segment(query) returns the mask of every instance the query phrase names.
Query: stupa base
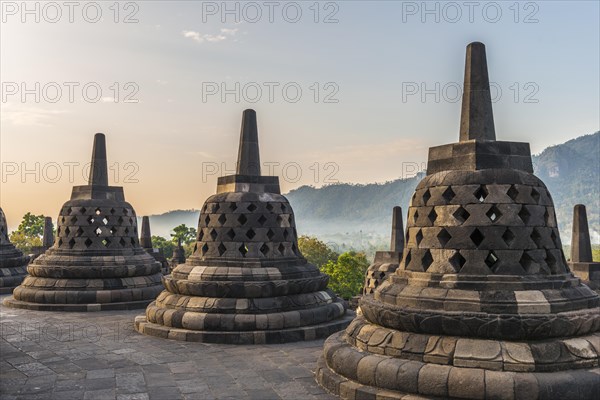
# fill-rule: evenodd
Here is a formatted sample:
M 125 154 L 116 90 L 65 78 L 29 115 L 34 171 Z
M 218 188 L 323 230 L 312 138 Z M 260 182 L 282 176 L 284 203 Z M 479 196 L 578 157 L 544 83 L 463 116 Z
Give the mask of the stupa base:
M 16 286 L 12 286 L 10 287 L 0 287 L 0 295 L 8 294 L 12 294 L 12 293 Z
M 147 307 L 154 299 L 125 302 L 105 303 L 70 304 L 38 303 L 28 302 L 17 300 L 12 297 L 9 297 L 3 301 L 3 305 L 8 307 L 38 311 L 83 312 L 101 311 L 122 310 L 128 310 L 141 309 Z
M 600 388 L 600 368 L 596 367 L 549 372 L 526 372 L 457 367 L 453 366 L 400 358 L 361 351 L 347 343 L 344 336 L 346 332 L 339 332 L 326 340 L 323 354 L 319 360 L 316 372 L 316 381 L 327 390 L 343 399 L 453 399 L 562 399 L 593 399 Z
M 223 344 L 274 344 L 313 340 L 327 337 L 339 331 L 343 330 L 348 326 L 355 316 L 353 312 L 347 312 L 344 316 L 332 321 L 319 324 L 279 330 L 241 331 L 202 331 L 170 327 L 148 322 L 146 316 L 142 315 L 135 318 L 135 329 L 140 333 L 151 336 L 183 341 Z

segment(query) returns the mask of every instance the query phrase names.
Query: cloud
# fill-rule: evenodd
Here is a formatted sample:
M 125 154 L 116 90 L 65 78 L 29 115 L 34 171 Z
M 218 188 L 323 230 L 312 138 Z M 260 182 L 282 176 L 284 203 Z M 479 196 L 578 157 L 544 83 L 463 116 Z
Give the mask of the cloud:
M 18 105 L 8 103 L 3 105 L 2 106 L 2 112 L 0 115 L 0 120 L 14 125 L 29 126 L 41 126 L 45 127 L 54 126 L 50 122 L 58 116 L 69 112 L 67 110 L 51 109 L 46 109 L 39 107 L 29 107 Z
M 211 34 L 201 34 L 200 32 L 188 30 L 183 31 L 182 34 L 185 38 L 189 38 L 199 43 L 208 42 L 214 43 L 223 41 L 227 39 L 228 37 L 235 36 L 238 30 L 237 28 L 233 29 L 221 28 L 220 33 L 215 35 Z

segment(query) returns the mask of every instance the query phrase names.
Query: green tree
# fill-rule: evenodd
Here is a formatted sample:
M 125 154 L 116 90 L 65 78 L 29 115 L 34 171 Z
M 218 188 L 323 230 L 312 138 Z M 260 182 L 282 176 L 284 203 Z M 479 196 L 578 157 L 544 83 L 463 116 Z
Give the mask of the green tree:
M 298 239 L 298 244 L 300 251 L 309 262 L 320 268 L 329 262 L 334 262 L 338 259 L 339 255 L 324 243 L 315 237 L 305 236 L 300 236 Z
M 172 240 L 168 240 L 160 236 L 154 236 L 154 234 L 151 238 L 153 248 L 157 248 L 162 250 L 164 256 L 168 259 L 172 257 L 173 253 L 174 244 Z
M 26 254 L 31 252 L 33 247 L 42 246 L 42 238 L 44 227 L 44 223 L 45 215 L 34 215 L 28 211 L 24 216 L 20 224 L 17 229 L 11 233 L 9 239 L 15 246 Z
M 196 239 L 197 233 L 196 229 L 192 227 L 188 227 L 184 224 L 179 225 L 172 229 L 174 233 L 171 233 L 172 241 L 176 245 L 181 241 L 182 245 L 187 245 L 191 243 Z
M 365 274 L 369 264 L 364 253 L 359 253 L 352 251 L 341 254 L 336 261 L 328 261 L 320 270 L 330 276 L 329 286 L 334 292 L 345 299 L 348 299 L 359 294 L 363 285 Z

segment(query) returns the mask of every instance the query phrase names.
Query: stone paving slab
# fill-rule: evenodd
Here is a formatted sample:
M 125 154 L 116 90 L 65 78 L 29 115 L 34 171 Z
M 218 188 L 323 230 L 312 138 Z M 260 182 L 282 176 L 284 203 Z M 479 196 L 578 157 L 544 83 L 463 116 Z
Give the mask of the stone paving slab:
M 133 330 L 133 320 L 140 310 L 85 313 L 43 312 L 8 308 L 0 305 L 0 400 L 19 399 L 111 399 L 126 400 L 183 399 L 274 399 L 315 400 L 336 399 L 315 384 L 314 375 L 317 360 L 322 351 L 323 340 L 283 344 L 242 346 L 183 342 L 156 338 L 139 334 Z M 7 297 L 0 295 L 0 302 Z

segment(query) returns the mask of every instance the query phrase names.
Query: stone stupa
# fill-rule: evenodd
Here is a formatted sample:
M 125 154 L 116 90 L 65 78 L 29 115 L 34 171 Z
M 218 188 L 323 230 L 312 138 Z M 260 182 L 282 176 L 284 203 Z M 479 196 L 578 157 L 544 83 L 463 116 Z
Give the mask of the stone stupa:
M 0 210 L 0 294 L 10 294 L 16 286 L 18 286 L 27 274 L 26 267 L 30 259 L 29 256 L 26 256 L 11 243 L 9 239 L 7 223 L 5 215 L 1 207 Z
M 529 145 L 525 143 L 496 141 L 484 44 L 472 42 L 467 48 L 465 79 L 459 142 L 430 148 L 427 176 L 417 185 L 407 216 L 407 238 L 402 262 L 397 270 L 371 294 L 363 296 L 360 302 L 361 312 L 346 330 L 327 338 L 316 372 L 317 380 L 323 387 L 345 399 L 578 399 L 593 399 L 599 392 L 600 312 L 598 295 L 570 273 L 563 253 L 552 200 L 544 183 L 533 174 Z
M 585 205 L 579 204 L 574 207 L 572 231 L 571 253 L 569 265 L 574 274 L 583 280 L 588 286 L 600 293 L 600 262 L 593 261 L 590 234 L 588 223 L 587 214 Z
M 164 275 L 170 273 L 169 264 L 164 255 L 162 249 L 158 248 L 154 248 L 152 244 L 152 236 L 151 234 L 149 216 L 142 216 L 142 225 L 140 237 L 140 246 L 146 250 L 155 260 L 161 264 L 161 271 Z
M 13 292 L 13 297 L 5 300 L 7 306 L 37 310 L 62 311 L 90 311 L 143 308 L 162 290 L 160 264 L 139 245 L 136 214 L 132 206 L 125 201 L 122 187 L 108 186 L 105 135 L 95 134 L 92 159 L 88 185 L 73 187 L 71 199 L 64 204 L 59 215 L 55 244 L 26 268 L 29 274 Z
M 402 208 L 398 206 L 393 208 L 391 242 L 390 251 L 377 251 L 374 258 L 374 262 L 367 269 L 363 290 L 363 294 L 372 294 L 374 291 L 388 276 L 396 271 L 401 261 L 404 244 L 404 232 L 402 214 Z
M 32 249 L 31 261 L 33 261 L 42 254 L 54 245 L 54 240 L 53 223 L 51 217 L 44 217 L 44 224 L 42 240 L 42 245 L 34 247 Z
M 219 177 L 217 187 L 217 193 L 207 199 L 200 212 L 197 241 L 193 253 L 184 264 L 177 266 L 170 275 L 163 278 L 165 289 L 147 309 L 145 315 L 135 319 L 136 329 L 145 334 L 173 339 L 217 343 L 244 344 L 279 343 L 314 339 L 327 336 L 346 327 L 351 319 L 346 314 L 346 303 L 327 288 L 328 277 L 307 261 L 299 251 L 293 211 L 287 199 L 281 195 L 278 176 L 261 176 L 256 115 L 253 110 L 246 110 L 243 114 L 237 169 L 237 174 Z

